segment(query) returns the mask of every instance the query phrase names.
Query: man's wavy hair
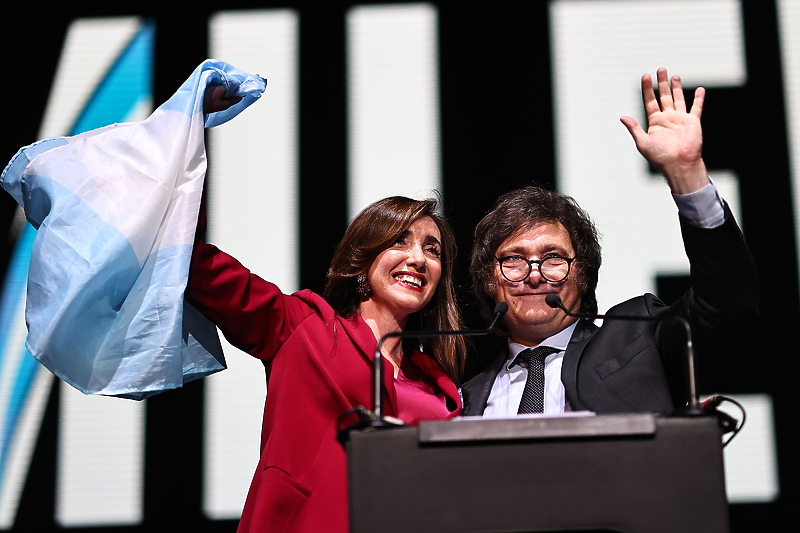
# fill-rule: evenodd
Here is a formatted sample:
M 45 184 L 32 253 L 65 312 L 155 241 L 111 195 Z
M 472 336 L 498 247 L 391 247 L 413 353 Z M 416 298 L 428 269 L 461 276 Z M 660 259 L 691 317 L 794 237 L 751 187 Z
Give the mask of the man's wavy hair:
M 589 216 L 572 198 L 538 186 L 530 186 L 504 194 L 496 201 L 493 207 L 483 218 L 476 227 L 471 259 L 471 272 L 474 291 L 481 305 L 482 312 L 489 318 L 495 305 L 494 298 L 497 288 L 495 276 L 496 259 L 495 255 L 500 245 L 508 239 L 542 223 L 561 223 L 568 232 L 574 249 L 576 258 L 569 276 L 577 276 L 577 286 L 582 295 L 580 313 L 597 314 L 596 290 L 601 262 L 601 249 L 597 230 Z
M 351 319 L 358 311 L 360 298 L 356 291 L 356 277 L 360 274 L 365 274 L 380 253 L 393 245 L 404 232 L 418 219 L 429 217 L 436 223 L 441 235 L 441 251 L 440 258 L 442 269 L 439 284 L 430 302 L 425 308 L 409 317 L 406 330 L 453 330 L 462 329 L 462 321 L 454 290 L 453 267 L 457 248 L 454 234 L 448 222 L 437 213 L 438 201 L 433 199 L 417 201 L 409 198 L 396 196 L 377 201 L 366 208 L 351 222 L 336 249 L 326 277 L 326 284 L 323 295 L 326 300 L 340 316 Z M 426 353 L 433 357 L 454 382 L 459 383 L 464 367 L 466 355 L 466 343 L 462 337 L 432 338 L 421 343 Z

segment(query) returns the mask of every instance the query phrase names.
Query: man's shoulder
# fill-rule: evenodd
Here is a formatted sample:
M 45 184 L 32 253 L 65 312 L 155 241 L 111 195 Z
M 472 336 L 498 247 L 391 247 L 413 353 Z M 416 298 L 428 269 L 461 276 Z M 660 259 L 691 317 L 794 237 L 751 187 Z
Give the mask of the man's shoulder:
M 507 350 L 502 350 L 496 356 L 492 362 L 479 373 L 464 383 L 461 388 L 463 411 L 463 416 L 479 416 L 483 414 L 492 387 L 501 367 L 507 358 Z
M 571 339 L 570 346 L 574 350 L 578 347 L 586 346 L 590 341 L 602 345 L 608 343 L 615 344 L 624 344 L 647 330 L 652 330 L 659 321 L 658 319 L 670 308 L 653 294 L 648 293 L 631 298 L 613 306 L 604 313 L 605 319 L 599 324 L 595 324 L 582 320 Z M 625 319 L 615 320 L 614 316 L 625 317 Z
M 470 378 L 470 379 L 463 383 L 462 388 L 467 390 L 471 390 L 476 387 L 486 382 L 487 378 L 492 372 L 492 366 L 490 365 L 485 368 L 479 373 Z
M 607 316 L 638 316 L 647 317 L 657 313 L 659 310 L 667 307 L 667 305 L 655 295 L 650 293 L 647 293 L 642 295 L 631 298 L 613 306 L 604 314 Z M 610 323 L 612 320 L 608 320 Z
M 508 357 L 507 343 L 504 343 L 502 346 L 498 344 L 498 348 L 495 350 L 494 355 L 486 366 L 479 372 L 464 383 L 463 386 L 466 389 L 470 389 L 483 384 L 488 380 L 493 382 L 493 378 L 498 373 L 503 363 Z

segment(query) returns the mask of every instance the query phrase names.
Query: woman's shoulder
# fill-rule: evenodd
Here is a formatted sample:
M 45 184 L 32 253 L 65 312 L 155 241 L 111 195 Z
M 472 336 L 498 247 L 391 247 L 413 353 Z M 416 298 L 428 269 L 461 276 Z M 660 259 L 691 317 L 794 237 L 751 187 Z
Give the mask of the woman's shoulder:
M 292 301 L 297 305 L 301 306 L 310 312 L 310 315 L 316 316 L 326 324 L 339 323 L 347 330 L 360 330 L 364 328 L 370 329 L 358 313 L 356 313 L 352 316 L 344 316 L 336 312 L 334 308 L 319 294 L 309 289 L 303 289 L 288 295 L 285 295 L 287 300 Z
M 312 309 L 317 314 L 325 318 L 333 318 L 335 313 L 333 309 L 322 296 L 310 289 L 302 289 L 286 296 L 290 299 L 296 300 L 300 304 Z

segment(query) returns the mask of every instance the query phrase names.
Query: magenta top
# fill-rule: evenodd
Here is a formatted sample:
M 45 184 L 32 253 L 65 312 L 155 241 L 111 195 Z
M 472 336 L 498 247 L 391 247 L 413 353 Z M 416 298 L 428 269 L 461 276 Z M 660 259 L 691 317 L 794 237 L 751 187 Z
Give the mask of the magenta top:
M 397 415 L 405 424 L 416 425 L 423 420 L 442 420 L 447 419 L 451 412 L 447 408 L 445 395 L 434 387 L 422 372 L 407 358 L 403 358 L 398 375 L 395 380 L 395 389 L 397 397 Z

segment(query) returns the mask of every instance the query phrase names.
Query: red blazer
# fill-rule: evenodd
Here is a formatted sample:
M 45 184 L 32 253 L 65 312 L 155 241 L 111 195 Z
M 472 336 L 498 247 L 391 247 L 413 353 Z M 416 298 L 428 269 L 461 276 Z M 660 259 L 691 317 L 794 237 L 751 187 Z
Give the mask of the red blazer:
M 274 285 L 251 273 L 233 258 L 200 240 L 196 245 L 191 265 L 186 299 L 219 327 L 232 344 L 263 361 L 267 379 L 267 394 L 263 418 L 260 459 L 247 498 L 238 531 L 345 532 L 349 530 L 346 455 L 336 436 L 338 417 L 355 406 L 371 407 L 371 367 L 377 342 L 372 331 L 359 315 L 350 321 L 338 316 L 320 296 L 307 290 L 286 296 Z M 430 357 L 418 352 L 410 358 L 446 397 L 451 416 L 461 415 L 461 402 L 456 385 Z M 386 393 L 383 406 L 386 415 L 397 416 L 397 402 L 391 365 L 384 365 L 384 382 Z

